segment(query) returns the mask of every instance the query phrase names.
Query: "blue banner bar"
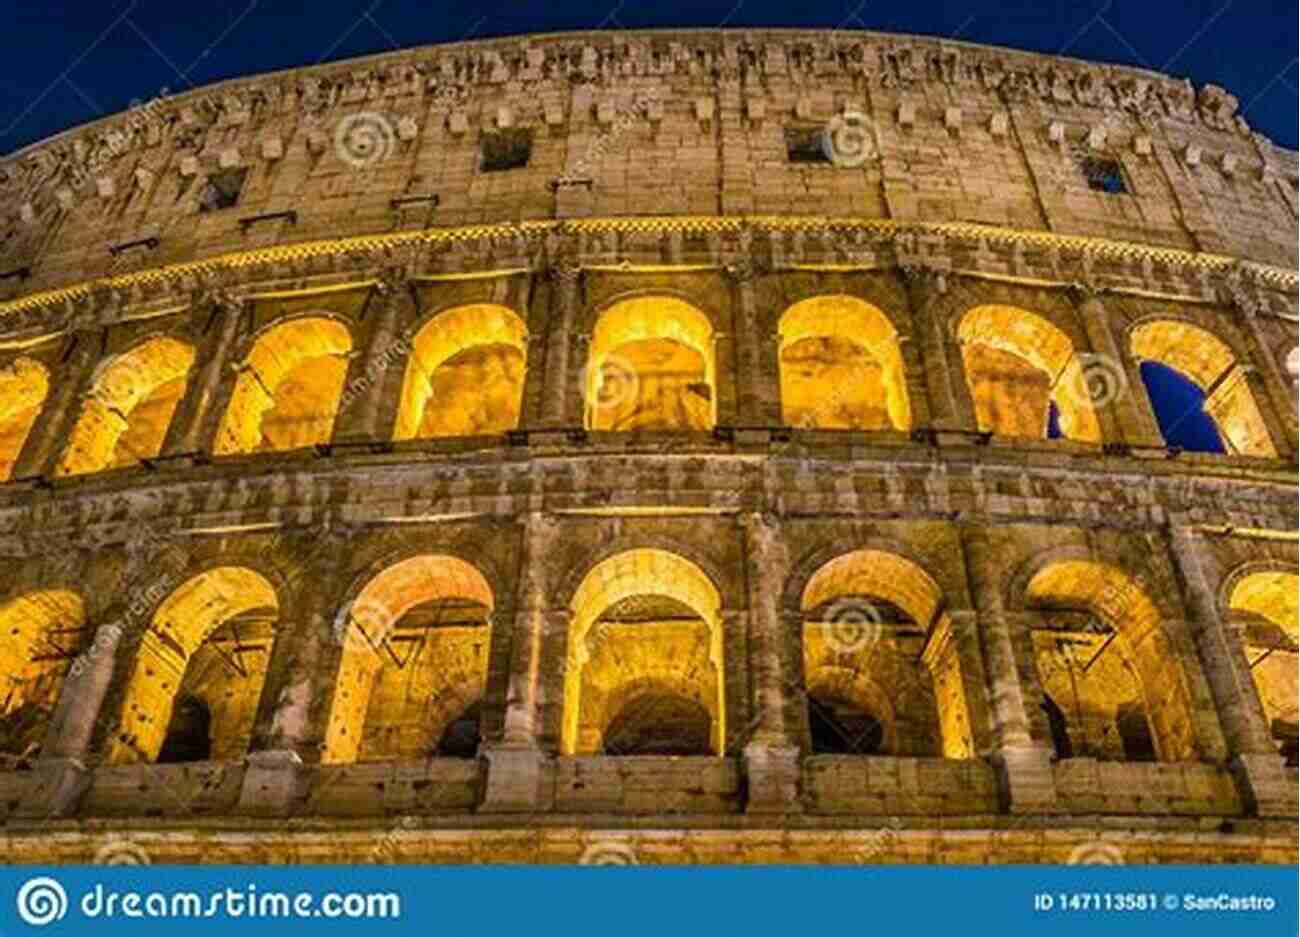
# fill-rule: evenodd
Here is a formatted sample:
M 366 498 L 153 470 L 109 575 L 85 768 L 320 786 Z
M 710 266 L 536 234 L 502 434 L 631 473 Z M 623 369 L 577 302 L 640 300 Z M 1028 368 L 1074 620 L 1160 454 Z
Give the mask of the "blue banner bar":
M 412 935 L 416 937 L 642 937 L 740 935 L 744 937 L 805 937 L 947 935 L 979 937 L 1176 934 L 1180 937 L 1291 936 L 1297 934 L 1297 868 L 1281 866 L 903 866 L 801 867 L 223 866 L 118 866 L 10 867 L 0 868 L 0 935 L 187 935 Z

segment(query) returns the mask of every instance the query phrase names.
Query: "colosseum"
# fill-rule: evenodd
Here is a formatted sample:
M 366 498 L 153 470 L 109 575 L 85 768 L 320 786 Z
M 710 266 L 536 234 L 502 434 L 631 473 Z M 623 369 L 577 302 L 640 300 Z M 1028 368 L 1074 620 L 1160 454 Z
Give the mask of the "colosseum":
M 433 46 L 228 82 L 151 102 L 27 147 L 0 162 L 0 650 L 7 680 L 0 729 L 4 861 L 824 863 L 1295 862 L 1297 857 L 1297 155 L 1251 131 L 1227 90 L 1140 70 L 941 40 L 859 32 L 686 30 L 546 35 Z M 1181 419 L 1204 420 L 1216 445 L 1178 444 Z M 1162 404 L 1175 384 L 1195 405 L 1171 416 Z

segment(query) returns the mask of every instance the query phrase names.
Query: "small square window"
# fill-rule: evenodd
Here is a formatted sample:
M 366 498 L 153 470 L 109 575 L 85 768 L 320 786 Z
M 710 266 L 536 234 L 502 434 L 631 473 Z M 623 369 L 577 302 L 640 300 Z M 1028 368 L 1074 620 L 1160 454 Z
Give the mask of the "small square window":
M 819 128 L 786 128 L 785 134 L 788 162 L 793 163 L 808 164 L 827 163 L 831 162 L 823 142 L 823 131 Z
M 1079 157 L 1079 167 L 1090 189 L 1111 194 L 1124 194 L 1128 192 L 1120 163 L 1112 158 L 1087 155 Z
M 481 153 L 480 172 L 495 172 L 512 170 L 527 167 L 531 153 L 531 134 L 525 130 L 508 130 L 485 133 L 482 138 L 480 148 Z
M 209 176 L 200 195 L 199 206 L 201 212 L 216 211 L 236 206 L 247 174 L 247 169 L 241 168 L 224 171 Z

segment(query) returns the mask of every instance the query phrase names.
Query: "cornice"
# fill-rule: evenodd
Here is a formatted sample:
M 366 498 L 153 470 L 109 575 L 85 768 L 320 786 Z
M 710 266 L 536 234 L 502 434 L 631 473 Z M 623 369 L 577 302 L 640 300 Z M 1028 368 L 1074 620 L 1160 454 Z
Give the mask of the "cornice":
M 7 336 L 101 326 L 130 317 L 131 311 L 217 290 L 254 291 L 256 284 L 399 266 L 414 276 L 449 276 L 470 271 L 546 269 L 563 258 L 590 268 L 617 269 L 728 267 L 763 250 L 773 258 L 768 269 L 932 269 L 954 274 L 988 275 L 1048 285 L 1083 285 L 1092 288 L 1205 302 L 1254 290 L 1257 308 L 1268 313 L 1275 305 L 1265 292 L 1297 293 L 1297 271 L 1227 256 L 1102 238 L 1010 229 L 967 222 L 926 223 L 816 216 L 736 216 L 638 216 L 529 221 L 433 228 L 301 242 L 232 253 L 111 276 L 29 294 L 0 304 L 0 322 Z

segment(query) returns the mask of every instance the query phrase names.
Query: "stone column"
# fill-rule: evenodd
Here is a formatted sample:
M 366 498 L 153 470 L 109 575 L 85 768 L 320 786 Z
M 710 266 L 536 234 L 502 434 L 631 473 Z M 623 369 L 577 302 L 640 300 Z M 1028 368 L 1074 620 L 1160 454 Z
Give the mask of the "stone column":
M 974 406 L 966 376 L 961 348 L 944 317 L 942 299 L 947 290 L 947 279 L 942 272 L 920 267 L 900 267 L 906 286 L 920 352 L 919 356 L 925 379 L 932 427 L 941 430 L 974 431 L 978 429 Z
M 1114 394 L 1107 404 L 1096 406 L 1102 424 L 1104 441 L 1124 443 L 1130 446 L 1162 448 L 1165 444 L 1146 396 L 1146 392 L 1137 363 L 1117 342 L 1110 318 L 1097 290 L 1083 284 L 1074 284 L 1069 291 L 1077 308 L 1092 352 L 1105 357 L 1103 361 L 1094 363 L 1093 369 L 1085 369 L 1102 388 L 1102 394 Z
M 561 428 L 577 422 L 568 411 L 568 404 L 573 388 L 573 381 L 581 381 L 581 373 L 571 373 L 570 360 L 581 273 L 581 268 L 573 263 L 561 262 L 549 270 L 552 281 L 552 305 L 548 328 L 541 424 L 542 428 Z
M 292 585 L 294 594 L 285 598 L 286 606 L 281 609 L 252 731 L 239 807 L 240 812 L 273 816 L 291 812 L 300 794 L 304 764 L 317 764 L 323 750 L 347 632 L 339 627 L 338 611 L 327 604 L 333 592 L 320 584 L 340 581 L 345 575 L 351 535 L 347 528 L 323 524 L 313 532 L 310 552 Z
M 779 369 L 775 396 L 769 392 L 769 380 L 764 372 L 764 341 L 768 339 L 760 317 L 755 294 L 755 271 L 751 262 L 747 258 L 725 268 L 731 282 L 736 356 L 736 413 L 739 424 L 748 427 L 779 426 L 781 422 L 779 399 Z
M 220 416 L 215 407 L 223 380 L 229 368 L 229 357 L 240 328 L 245 310 L 243 302 L 227 296 L 220 296 L 213 299 L 215 317 L 214 326 L 204 347 L 200 352 L 201 368 L 194 377 L 187 393 L 189 404 L 179 419 L 174 420 L 162 450 L 165 455 L 191 453 L 212 445 Z
M 1003 607 L 1000 590 L 1005 573 L 990 542 L 988 532 L 983 526 L 962 526 L 959 530 L 970 591 L 977 613 L 975 622 L 986 669 L 991 704 L 993 761 L 999 770 L 1004 805 L 1013 813 L 1041 811 L 1055 806 L 1056 796 L 1050 749 L 1033 738 L 1012 632 Z
M 482 747 L 489 766 L 483 810 L 491 812 L 513 812 L 540 809 L 544 802 L 545 744 L 546 725 L 559 725 L 564 682 L 563 665 L 563 639 L 567 636 L 569 611 L 552 607 L 553 585 L 548 574 L 547 561 L 556 554 L 561 526 L 552 516 L 533 510 L 523 520 L 520 574 L 513 621 L 504 624 L 511 628 L 507 699 L 501 741 Z
M 1297 408 L 1290 391 L 1291 381 L 1286 378 L 1260 324 L 1260 310 L 1257 304 L 1240 292 L 1233 295 L 1233 305 L 1239 310 L 1250 345 L 1251 362 L 1242 362 L 1243 365 L 1253 365 L 1259 379 L 1251 385 L 1253 393 L 1260 384 L 1257 401 L 1262 411 L 1270 404 L 1279 421 L 1280 438 L 1273 441 L 1283 459 L 1294 457 L 1300 435 L 1297 430 Z M 1274 432 L 1274 426 L 1270 424 L 1270 430 Z
M 959 685 L 960 701 L 970 739 L 971 751 L 958 753 L 957 739 L 949 737 L 958 727 L 958 720 L 953 713 L 945 711 L 949 701 L 939 701 L 944 757 L 969 757 L 992 758 L 996 754 L 990 736 L 989 702 L 986 689 L 989 683 L 984 666 L 979 638 L 980 628 L 977 614 L 971 610 L 953 610 L 941 614 L 927 635 L 921 658 L 931 675 L 936 687 Z
M 398 336 L 397 324 L 409 310 L 411 302 L 404 270 L 395 269 L 387 272 L 377 287 L 367 314 L 373 318 L 365 349 L 355 368 L 350 368 L 340 404 L 334 435 L 335 440 L 342 442 L 363 441 L 388 441 L 392 435 L 393 425 L 383 425 L 385 399 L 400 401 L 400 384 L 395 395 L 386 392 L 391 384 L 390 378 L 393 371 L 404 372 L 411 353 L 410 336 Z
M 1239 630 L 1227 626 L 1220 616 L 1214 590 L 1205 572 L 1213 563 L 1206 542 L 1184 526 L 1170 524 L 1170 541 L 1174 566 L 1187 600 L 1189 622 L 1199 661 L 1207 679 L 1227 747 L 1230 767 L 1248 811 L 1261 816 L 1296 816 L 1295 789 L 1287 780 L 1283 761 L 1271 737 L 1268 722 L 1253 681 Z
M 750 658 L 750 669 L 754 686 L 754 728 L 743 751 L 749 780 L 748 813 L 785 813 L 799 811 L 800 745 L 792 710 L 802 699 L 801 663 L 793 656 L 801 636 L 787 633 L 790 623 L 779 613 L 781 594 L 790 572 L 790 563 L 780 520 L 772 515 L 752 511 L 740 518 L 745 536 Z
M 11 473 L 12 479 L 51 474 L 79 416 L 82 401 L 93 375 L 92 361 L 98 352 L 100 341 L 99 336 L 83 329 L 70 336 L 74 346 L 67 360 L 53 369 L 49 394 L 28 435 Z
M 116 654 L 125 630 L 120 622 L 114 621 L 97 628 L 91 645 L 71 663 L 34 769 L 34 782 L 16 813 L 25 818 L 66 816 L 73 812 L 89 781 L 87 763 L 95 727 L 101 717 L 103 705 L 117 665 Z

